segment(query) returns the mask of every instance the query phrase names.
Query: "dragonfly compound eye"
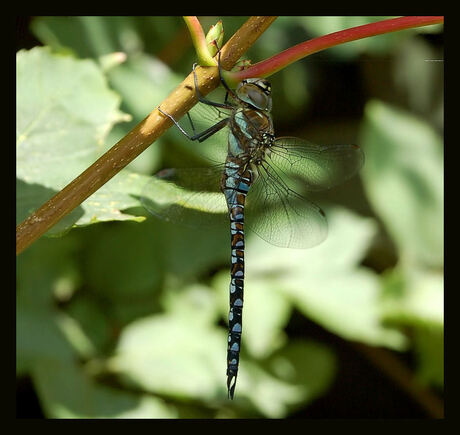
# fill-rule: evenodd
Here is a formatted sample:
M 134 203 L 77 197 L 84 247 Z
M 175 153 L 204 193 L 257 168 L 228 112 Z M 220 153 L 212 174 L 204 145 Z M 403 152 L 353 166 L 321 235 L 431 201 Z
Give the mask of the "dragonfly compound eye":
M 255 81 L 249 81 L 249 80 L 241 82 L 236 91 L 238 97 L 243 101 L 249 104 L 254 108 L 260 110 L 271 111 L 272 102 L 270 92 L 270 86 L 268 82 L 264 80 L 260 79 L 252 79 Z

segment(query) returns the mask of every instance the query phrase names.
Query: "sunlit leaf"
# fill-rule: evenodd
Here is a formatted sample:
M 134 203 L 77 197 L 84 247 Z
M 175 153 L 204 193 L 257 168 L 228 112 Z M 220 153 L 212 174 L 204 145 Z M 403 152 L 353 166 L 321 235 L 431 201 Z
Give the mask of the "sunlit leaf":
M 125 62 L 107 71 L 107 77 L 111 87 L 122 97 L 121 108 L 132 116 L 132 121 L 117 125 L 109 135 L 108 143 L 115 143 L 151 112 L 183 79 L 159 59 L 151 55 L 168 44 L 168 37 L 173 37 L 175 31 L 184 25 L 181 17 L 101 17 L 35 17 L 31 24 L 32 30 L 39 40 L 55 49 L 70 49 L 82 58 L 91 57 L 99 62 L 111 56 L 125 56 Z M 138 172 L 146 173 L 156 168 L 159 159 L 158 148 L 165 141 L 163 136 L 156 141 L 155 146 L 148 149 L 127 166 Z
M 123 118 L 118 109 L 120 98 L 107 87 L 106 80 L 95 63 L 89 60 L 77 60 L 69 56 L 53 55 L 48 48 L 38 47 L 28 51 L 20 51 L 17 56 L 17 148 L 16 175 L 21 182 L 18 187 L 42 189 L 34 202 L 31 192 L 25 196 L 21 189 L 18 193 L 18 199 L 28 198 L 24 203 L 17 202 L 17 214 L 21 216 L 27 215 L 42 204 L 44 198 L 48 199 L 64 187 L 88 167 L 103 151 L 104 139 L 114 124 Z M 132 219 L 139 220 L 138 217 L 123 214 L 120 210 L 138 204 L 131 194 L 136 192 L 136 185 L 144 185 L 146 180 L 125 170 L 119 174 L 96 193 L 79 206 L 73 218 L 66 224 L 83 225 L 99 221 Z M 53 232 L 60 232 L 65 229 L 61 223 Z
M 425 384 L 432 384 L 443 388 L 444 376 L 444 296 L 443 277 L 441 273 L 422 269 L 402 267 L 398 267 L 384 275 L 384 293 L 383 306 L 384 318 L 387 322 L 398 325 L 410 330 L 414 337 L 413 346 L 418 362 L 417 372 L 419 380 Z
M 414 264 L 425 264 L 439 267 L 443 262 L 443 151 L 441 139 L 435 131 L 426 124 L 407 113 L 379 101 L 371 101 L 366 107 L 361 143 L 366 155 L 366 164 L 362 171 L 365 187 L 372 205 L 383 221 L 388 231 L 399 248 L 402 261 Z
M 164 316 L 147 317 L 134 322 L 124 329 L 117 347 L 115 355 L 109 362 L 109 369 L 120 375 L 121 379 L 130 384 L 136 385 L 147 391 L 175 397 L 202 398 L 210 399 L 225 396 L 225 362 L 226 340 L 224 331 L 202 325 L 200 322 L 188 322 L 175 316 Z

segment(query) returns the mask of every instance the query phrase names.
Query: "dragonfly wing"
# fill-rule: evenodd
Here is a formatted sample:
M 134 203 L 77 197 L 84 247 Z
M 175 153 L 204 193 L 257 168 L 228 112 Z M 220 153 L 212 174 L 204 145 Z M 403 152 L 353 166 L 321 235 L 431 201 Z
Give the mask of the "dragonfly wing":
M 324 212 L 316 205 L 307 200 L 288 187 L 274 169 L 269 167 L 261 167 L 259 175 L 249 191 L 246 203 L 246 220 L 248 227 L 266 241 L 276 246 L 294 248 L 307 248 L 315 246 L 322 242 L 327 237 L 327 223 Z
M 319 146 L 298 138 L 290 137 L 277 138 L 267 154 L 263 165 L 259 166 L 259 174 L 248 194 L 246 218 L 249 227 L 262 238 L 276 246 L 296 248 L 306 248 L 316 246 L 327 237 L 327 223 L 324 212 L 317 206 L 295 191 L 305 190 L 316 191 L 330 188 L 341 183 L 349 178 L 359 170 L 364 160 L 364 156 L 359 146 L 345 145 Z
M 200 227 L 228 223 L 228 216 L 227 207 L 224 196 L 220 190 L 220 183 L 222 175 L 222 166 L 210 168 L 194 168 L 166 169 L 161 171 L 150 180 L 141 192 L 141 202 L 150 213 L 163 220 L 191 227 Z
M 316 191 L 330 188 L 342 183 L 353 176 L 362 167 L 364 160 L 364 155 L 360 147 L 355 145 L 317 145 L 295 137 L 282 137 L 276 139 L 274 144 L 270 149 L 270 153 L 266 160 L 267 165 L 274 169 L 282 176 L 290 176 L 300 181 L 307 190 Z

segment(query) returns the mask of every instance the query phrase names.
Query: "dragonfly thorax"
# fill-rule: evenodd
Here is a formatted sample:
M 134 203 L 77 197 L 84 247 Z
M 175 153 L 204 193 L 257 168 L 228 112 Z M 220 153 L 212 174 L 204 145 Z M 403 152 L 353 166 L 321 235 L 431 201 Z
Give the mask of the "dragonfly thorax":
M 266 132 L 264 132 L 258 140 L 254 140 L 250 159 L 252 163 L 256 165 L 260 165 L 264 163 L 265 157 L 270 155 L 271 151 L 270 152 L 270 147 L 272 146 L 275 139 L 273 134 Z
M 254 109 L 266 111 L 271 111 L 272 106 L 271 89 L 271 85 L 267 80 L 260 78 L 249 78 L 251 79 L 246 79 L 240 82 L 236 90 L 236 94 L 240 100 L 248 104 Z

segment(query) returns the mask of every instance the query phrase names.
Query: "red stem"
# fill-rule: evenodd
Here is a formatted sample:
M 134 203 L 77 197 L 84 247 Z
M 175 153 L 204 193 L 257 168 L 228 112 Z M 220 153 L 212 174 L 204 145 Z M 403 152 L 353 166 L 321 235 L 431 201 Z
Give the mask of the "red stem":
M 264 61 L 255 64 L 249 68 L 238 72 L 225 72 L 225 79 L 232 83 L 236 83 L 246 78 L 255 77 L 267 77 L 294 62 L 302 58 L 325 49 L 348 42 L 368 37 L 421 26 L 443 23 L 445 17 L 439 16 L 409 16 L 379 21 L 347 29 L 312 39 L 296 45 Z

